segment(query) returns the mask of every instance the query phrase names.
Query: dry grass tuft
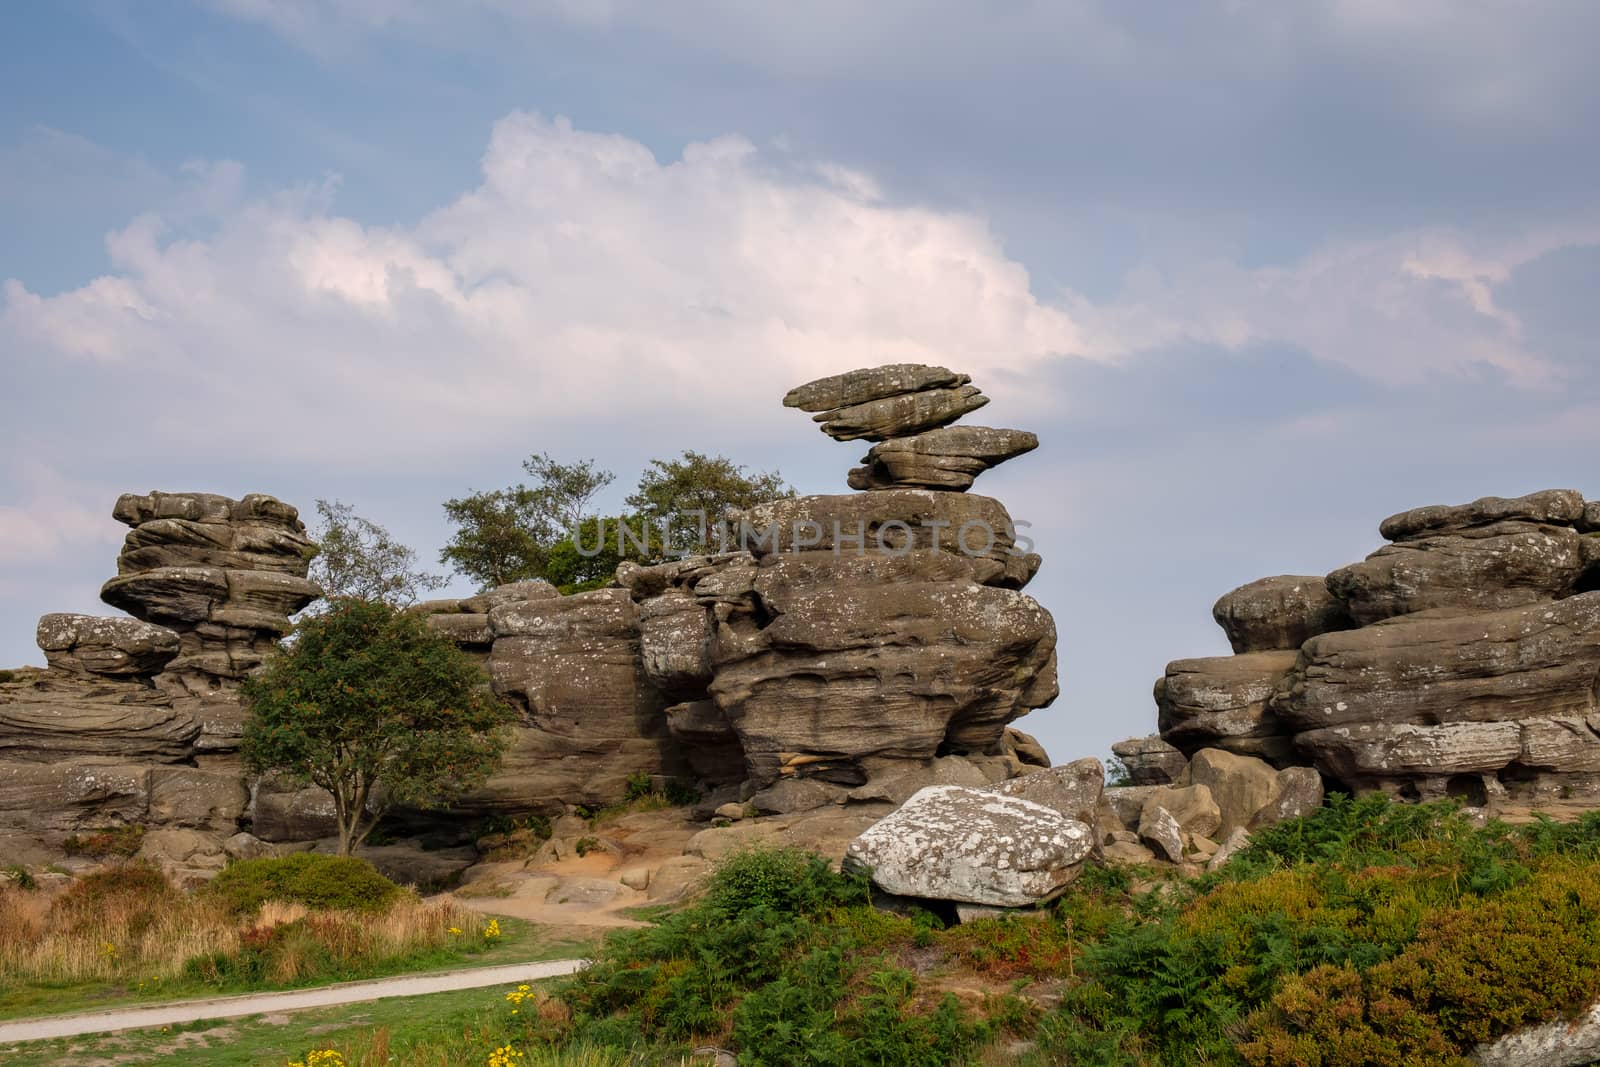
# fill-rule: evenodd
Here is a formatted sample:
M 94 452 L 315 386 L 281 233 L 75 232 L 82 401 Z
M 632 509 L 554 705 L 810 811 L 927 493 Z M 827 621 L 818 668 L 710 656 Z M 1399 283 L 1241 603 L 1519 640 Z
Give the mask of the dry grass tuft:
M 176 889 L 154 868 L 130 863 L 84 877 L 57 896 L 14 888 L 0 889 L 0 984 L 68 985 L 99 982 L 147 985 L 186 976 L 217 982 L 291 984 L 334 971 L 349 971 L 456 945 L 476 924 L 473 914 L 450 902 L 428 903 L 406 894 L 381 912 L 316 911 L 299 904 L 267 901 L 254 914 L 238 919 L 213 900 Z

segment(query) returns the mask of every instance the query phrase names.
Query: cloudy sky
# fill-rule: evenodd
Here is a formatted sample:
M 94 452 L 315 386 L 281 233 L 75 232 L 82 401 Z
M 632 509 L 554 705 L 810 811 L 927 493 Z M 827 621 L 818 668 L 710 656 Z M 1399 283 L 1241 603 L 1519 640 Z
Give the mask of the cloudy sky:
M 1323 573 L 1375 549 L 1379 519 L 1405 507 L 1564 486 L 1600 493 L 1600 101 L 1600 6 L 1584 0 L 1217 0 L 1147 5 L 1071 0 L 755 3 L 744 0 L 240 0 L 155 4 L 87 2 L 0 5 L 0 585 L 0 664 L 38 662 L 33 620 L 48 610 L 95 611 L 122 535 L 109 510 L 123 490 L 269 491 L 309 511 L 316 497 L 343 499 L 432 557 L 446 537 L 441 500 L 514 481 L 528 452 L 596 458 L 618 474 L 615 505 L 649 459 L 693 448 L 780 470 L 803 492 L 836 492 L 862 448 L 830 442 L 777 400 L 794 383 L 860 365 L 925 360 L 969 372 L 994 400 L 974 421 L 1036 430 L 1043 447 L 979 483 L 1032 526 L 1046 565 L 1031 590 L 1057 617 L 1063 698 L 1024 722 L 1063 761 L 1154 728 L 1150 686 L 1168 659 L 1226 651 L 1209 606 L 1228 588 L 1270 573 Z

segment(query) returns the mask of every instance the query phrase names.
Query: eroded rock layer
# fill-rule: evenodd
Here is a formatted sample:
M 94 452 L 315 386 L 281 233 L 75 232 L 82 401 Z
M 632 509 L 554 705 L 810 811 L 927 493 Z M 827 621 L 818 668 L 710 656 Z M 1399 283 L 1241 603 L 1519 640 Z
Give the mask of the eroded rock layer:
M 1466 505 L 1419 508 L 1390 517 L 1379 527 L 1390 542 L 1359 563 L 1331 572 L 1320 589 L 1305 576 L 1264 579 L 1223 596 L 1214 611 L 1238 655 L 1173 662 L 1156 689 L 1163 738 L 1187 752 L 1210 747 L 1311 766 L 1349 789 L 1381 789 L 1409 796 L 1456 794 L 1482 804 L 1508 794 L 1527 797 L 1600 791 L 1600 523 L 1589 521 L 1600 509 L 1573 490 L 1550 490 L 1519 498 L 1485 498 Z

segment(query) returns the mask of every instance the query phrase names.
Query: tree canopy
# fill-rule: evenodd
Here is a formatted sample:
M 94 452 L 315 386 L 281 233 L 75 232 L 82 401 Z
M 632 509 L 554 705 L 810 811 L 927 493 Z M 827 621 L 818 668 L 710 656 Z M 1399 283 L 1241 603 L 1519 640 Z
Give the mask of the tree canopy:
M 533 578 L 546 579 L 568 593 L 606 584 L 622 560 L 657 563 L 670 555 L 715 550 L 714 525 L 724 512 L 795 493 L 776 471 L 750 473 L 727 458 L 685 450 L 678 459 L 652 460 L 625 502 L 630 512 L 602 517 L 591 508 L 594 499 L 615 477 L 591 459 L 565 465 L 543 454 L 534 454 L 522 465 L 537 481 L 446 501 L 444 509 L 456 529 L 440 560 L 486 587 Z
M 441 588 L 447 581 L 416 566 L 416 551 L 394 539 L 386 528 L 355 514 L 351 505 L 320 499 L 315 502 L 319 520 L 311 533 L 318 546 L 318 555 L 311 561 L 309 577 L 321 587 L 328 598 L 348 597 L 381 601 L 401 608 L 417 601 L 421 593 Z
M 242 686 L 251 713 L 240 747 L 247 766 L 258 774 L 276 770 L 297 781 L 318 785 L 334 795 L 341 855 L 360 845 L 384 813 L 397 806 L 439 808 L 482 783 L 498 764 L 516 711 L 489 693 L 480 667 L 451 641 L 429 629 L 422 617 L 397 611 L 381 601 L 343 598 L 332 601 L 326 611 L 298 623 L 293 640 Z

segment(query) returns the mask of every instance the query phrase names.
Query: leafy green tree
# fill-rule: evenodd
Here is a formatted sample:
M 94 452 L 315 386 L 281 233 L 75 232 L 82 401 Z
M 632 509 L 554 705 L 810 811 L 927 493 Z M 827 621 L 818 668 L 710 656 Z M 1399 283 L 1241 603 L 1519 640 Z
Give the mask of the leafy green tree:
M 626 503 L 650 524 L 666 531 L 665 541 L 668 548 L 690 551 L 707 550 L 711 537 L 708 533 L 728 510 L 746 508 L 759 503 L 796 494 L 777 471 L 750 473 L 724 456 L 710 456 L 685 449 L 680 458 L 668 460 L 654 459 L 641 477 L 635 492 L 626 498 Z
M 360 846 L 383 813 L 398 805 L 425 808 L 440 807 L 482 783 L 498 764 L 515 711 L 488 692 L 479 666 L 446 638 L 430 630 L 421 617 L 398 612 L 381 601 L 345 598 L 333 601 L 327 610 L 297 624 L 294 641 L 244 684 L 243 694 L 252 712 L 240 747 L 247 766 L 254 772 L 280 771 L 298 782 L 318 785 L 332 794 L 337 812 L 340 855 Z
M 441 588 L 447 580 L 418 568 L 415 550 L 395 540 L 386 528 L 355 514 L 352 507 L 337 501 L 316 500 L 319 521 L 312 534 L 319 551 L 311 563 L 309 577 L 320 585 L 328 598 L 348 597 L 381 601 L 399 608 L 416 602 L 421 593 Z
M 439 556 L 442 563 L 487 587 L 528 579 L 548 577 L 549 551 L 589 515 L 589 505 L 595 495 L 615 479 L 591 460 L 560 464 L 546 454 L 536 453 L 523 462 L 523 469 L 536 479 L 534 485 L 518 484 L 500 490 L 477 492 L 445 502 L 444 511 L 457 530 Z

